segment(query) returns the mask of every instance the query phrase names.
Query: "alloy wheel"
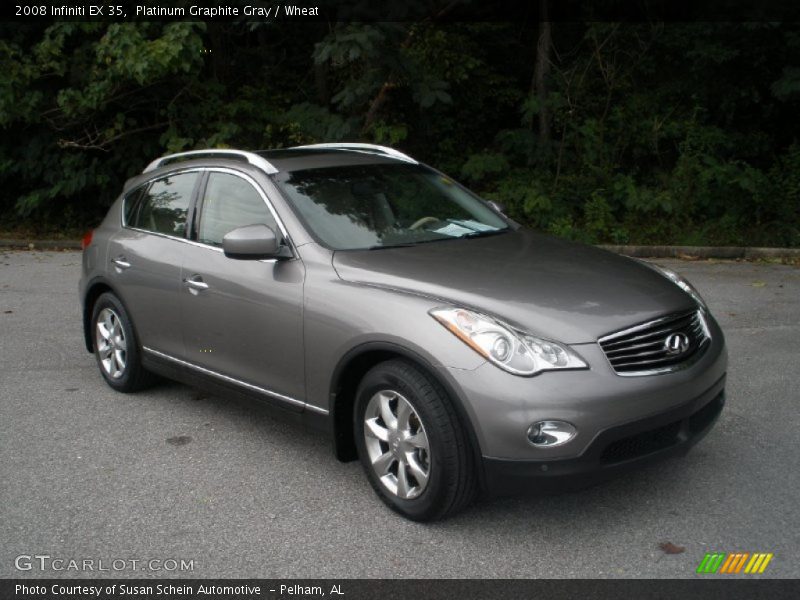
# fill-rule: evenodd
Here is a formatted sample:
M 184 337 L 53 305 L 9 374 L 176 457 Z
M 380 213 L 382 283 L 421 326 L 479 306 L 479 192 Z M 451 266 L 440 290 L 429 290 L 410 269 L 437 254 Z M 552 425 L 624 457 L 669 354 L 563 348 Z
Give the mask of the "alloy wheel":
M 96 345 L 101 364 L 106 374 L 113 379 L 119 379 L 124 375 L 127 362 L 127 342 L 124 329 L 117 313 L 110 308 L 104 308 L 98 315 L 96 323 Z
M 364 436 L 368 455 L 374 472 L 387 490 L 401 499 L 410 500 L 419 496 L 425 489 L 429 480 L 431 463 L 428 438 L 419 415 L 409 401 L 400 393 L 390 390 L 383 390 L 374 394 L 368 402 L 364 416 Z

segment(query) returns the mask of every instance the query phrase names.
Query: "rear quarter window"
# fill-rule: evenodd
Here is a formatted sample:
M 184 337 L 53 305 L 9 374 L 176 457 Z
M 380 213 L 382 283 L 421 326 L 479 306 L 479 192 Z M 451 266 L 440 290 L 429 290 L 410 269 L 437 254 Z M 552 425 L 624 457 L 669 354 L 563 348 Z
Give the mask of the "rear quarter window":
M 175 237 L 185 237 L 187 222 L 188 211 L 193 191 L 198 179 L 198 172 L 174 174 L 154 181 L 142 191 L 138 199 L 131 199 L 131 214 L 127 213 L 128 207 L 126 204 L 126 224 L 132 227 Z
M 141 199 L 142 199 L 147 188 L 147 184 L 128 193 L 123 200 L 123 216 L 125 225 L 131 225 L 135 215 L 138 210 Z

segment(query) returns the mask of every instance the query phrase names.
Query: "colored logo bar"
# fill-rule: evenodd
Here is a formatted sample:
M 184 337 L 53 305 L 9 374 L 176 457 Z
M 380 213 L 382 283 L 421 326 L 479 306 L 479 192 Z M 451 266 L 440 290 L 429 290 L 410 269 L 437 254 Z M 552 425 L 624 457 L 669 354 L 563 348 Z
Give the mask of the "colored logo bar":
M 696 570 L 697 574 L 738 574 L 742 573 L 747 574 L 759 574 L 764 572 L 774 555 L 773 553 L 706 553 Z

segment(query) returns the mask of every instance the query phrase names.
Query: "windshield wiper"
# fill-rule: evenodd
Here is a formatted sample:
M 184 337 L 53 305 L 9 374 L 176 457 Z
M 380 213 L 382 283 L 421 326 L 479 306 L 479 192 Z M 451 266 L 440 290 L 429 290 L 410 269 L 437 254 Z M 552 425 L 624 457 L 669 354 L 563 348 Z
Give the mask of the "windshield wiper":
M 486 237 L 506 233 L 511 230 L 505 227 L 504 229 L 475 231 L 470 232 L 460 236 L 448 236 L 426 240 L 417 240 L 419 241 L 384 245 L 374 245 L 363 248 L 366 250 L 380 250 L 415 246 L 425 244 L 463 239 L 469 239 L 481 237 Z
M 463 235 L 458 237 L 458 239 L 471 238 L 486 237 L 506 233 L 509 231 L 509 228 L 504 228 L 502 229 L 490 230 L 474 231 Z
M 416 243 L 402 243 L 398 244 L 392 244 L 384 245 L 382 244 L 378 245 L 374 245 L 363 248 L 366 250 L 380 250 L 397 248 L 406 247 L 410 247 L 416 245 Z
M 407 242 L 395 244 L 383 245 L 375 245 L 364 248 L 367 250 L 376 250 L 409 247 L 438 242 L 456 240 L 461 238 L 461 236 L 447 236 L 443 237 L 425 240 L 420 240 L 413 242 Z

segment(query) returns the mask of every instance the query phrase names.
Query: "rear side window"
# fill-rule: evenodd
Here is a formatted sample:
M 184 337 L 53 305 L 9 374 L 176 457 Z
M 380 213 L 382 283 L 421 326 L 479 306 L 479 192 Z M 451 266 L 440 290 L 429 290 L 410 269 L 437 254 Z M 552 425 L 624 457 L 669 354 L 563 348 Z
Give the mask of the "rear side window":
M 176 237 L 185 237 L 188 211 L 193 190 L 198 178 L 198 173 L 183 173 L 166 177 L 153 182 L 135 205 L 130 215 L 126 214 L 127 224 L 132 227 Z
M 203 201 L 198 230 L 198 241 L 215 246 L 221 246 L 223 237 L 230 231 L 241 226 L 256 224 L 265 224 L 277 231 L 276 223 L 260 193 L 247 181 L 240 177 L 226 173 L 217 173 L 211 172 L 209 176 Z

